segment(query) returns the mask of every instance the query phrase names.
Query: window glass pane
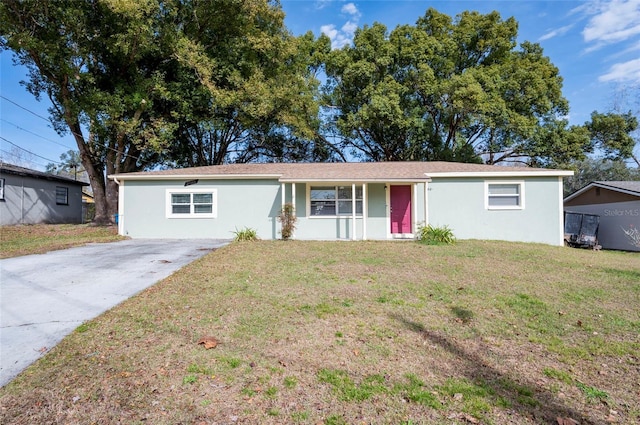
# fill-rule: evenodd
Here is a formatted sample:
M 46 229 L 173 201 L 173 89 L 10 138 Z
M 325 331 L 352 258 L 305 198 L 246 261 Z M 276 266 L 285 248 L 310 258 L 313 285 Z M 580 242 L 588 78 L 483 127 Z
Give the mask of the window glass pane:
M 193 196 L 193 202 L 196 204 L 212 203 L 212 194 L 210 193 L 194 193 Z
M 317 199 L 335 199 L 335 187 L 312 187 L 310 193 L 310 197 L 312 200 Z
M 56 203 L 64 205 L 68 204 L 68 188 L 64 187 L 56 187 Z
M 172 205 L 172 213 L 175 214 L 190 214 L 190 206 L 188 203 L 187 205 L 183 204 L 179 204 L 177 205 Z
M 336 210 L 335 201 L 321 201 L 311 200 L 311 215 L 336 215 Z
M 187 193 L 185 194 L 172 194 L 172 204 L 190 204 L 191 200 L 191 194 Z
M 194 205 L 194 213 L 197 214 L 207 214 L 212 213 L 212 205 L 210 204 L 198 204 Z
M 338 214 L 351 214 L 352 212 L 352 201 L 339 201 L 338 204 Z
M 362 186 L 356 186 L 356 199 L 362 199 L 363 197 L 363 193 Z
M 342 199 L 347 200 L 351 199 L 352 195 L 352 189 L 349 185 L 349 187 L 339 187 L 338 190 L 338 199 Z
M 503 194 L 508 195 L 515 195 L 519 194 L 519 184 L 489 184 L 489 194 L 494 195 L 499 195 Z
M 520 204 L 519 200 L 519 196 L 503 196 L 495 197 L 489 196 L 489 206 L 519 206 Z
M 356 212 L 357 214 L 362 215 L 363 211 L 363 201 L 356 201 Z

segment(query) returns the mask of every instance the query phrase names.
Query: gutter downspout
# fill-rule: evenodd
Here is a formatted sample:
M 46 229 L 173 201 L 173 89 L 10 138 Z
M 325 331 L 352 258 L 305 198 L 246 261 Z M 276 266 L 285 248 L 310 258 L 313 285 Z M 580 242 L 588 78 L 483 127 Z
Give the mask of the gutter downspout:
M 354 182 L 352 185 L 352 236 L 352 240 L 357 240 L 356 227 L 357 223 L 356 222 L 356 185 Z
M 296 183 L 294 182 L 295 183 L 291 183 L 291 199 L 292 209 L 294 217 L 296 217 Z M 292 235 L 292 239 L 295 239 L 295 227 Z
M 363 183 L 362 188 L 363 194 L 362 219 L 362 240 L 367 240 L 367 220 L 368 210 L 367 206 L 368 202 L 368 198 L 367 189 L 368 185 L 367 183 Z

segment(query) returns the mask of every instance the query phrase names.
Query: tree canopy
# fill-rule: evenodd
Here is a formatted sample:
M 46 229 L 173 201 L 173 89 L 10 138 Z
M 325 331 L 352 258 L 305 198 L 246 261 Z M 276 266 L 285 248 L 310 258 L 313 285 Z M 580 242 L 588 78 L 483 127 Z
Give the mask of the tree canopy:
M 328 84 L 326 88 L 327 99 L 339 109 L 334 123 L 344 136 L 343 145 L 362 158 L 370 160 L 447 160 L 498 163 L 506 161 L 528 162 L 530 158 L 553 153 L 543 151 L 532 142 L 545 123 L 558 126 L 556 121 L 568 112 L 568 104 L 561 91 L 562 80 L 557 69 L 544 54 L 539 44 L 525 42 L 516 47 L 517 23 L 512 17 L 504 21 L 497 12 L 486 14 L 466 12 L 452 18 L 431 8 L 414 25 L 401 25 L 389 33 L 384 25 L 378 23 L 356 30 L 353 44 L 335 52 L 327 64 Z M 584 140 L 574 136 L 568 142 L 582 144 Z
M 14 51 L 18 63 L 27 67 L 29 72 L 26 88 L 38 98 L 45 94 L 52 102 L 51 117 L 57 131 L 71 133 L 75 139 L 96 198 L 96 222 L 108 222 L 117 211 L 117 185 L 105 177 L 110 174 L 143 170 L 160 164 L 197 165 L 266 159 L 284 160 L 310 156 L 322 159 L 327 156 L 319 138 L 317 148 L 301 142 L 317 135 L 317 108 L 314 98 L 318 85 L 308 54 L 314 49 L 322 49 L 325 42 L 308 36 L 295 39 L 283 26 L 284 15 L 277 1 L 259 0 L 214 0 L 206 2 L 190 0 L 89 0 L 62 2 L 43 0 L 7 0 L 0 3 L 0 48 Z
M 584 187 L 594 181 L 636 181 L 640 180 L 640 169 L 627 167 L 624 161 L 619 159 L 615 160 L 600 158 L 585 158 L 584 160 L 576 161 L 569 166 L 574 169 L 575 174 L 564 179 L 564 192 L 565 196 L 570 194 Z

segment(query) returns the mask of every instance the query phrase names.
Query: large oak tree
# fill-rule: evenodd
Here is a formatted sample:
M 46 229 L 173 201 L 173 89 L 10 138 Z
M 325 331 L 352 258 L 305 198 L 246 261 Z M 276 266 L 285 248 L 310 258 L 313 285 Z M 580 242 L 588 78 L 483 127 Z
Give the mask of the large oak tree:
M 323 158 L 330 154 L 320 140 L 312 148 L 306 141 L 317 135 L 317 110 L 315 94 L 318 84 L 307 56 L 315 48 L 322 49 L 327 40 L 306 37 L 294 38 L 284 29 L 284 15 L 277 0 L 76 0 L 69 1 L 31 0 L 7 0 L 0 3 L 0 48 L 14 51 L 18 63 L 29 68 L 27 89 L 37 97 L 46 95 L 52 102 L 51 119 L 59 133 L 70 132 L 76 140 L 82 163 L 89 176 L 96 202 L 96 222 L 110 222 L 117 211 L 117 185 L 106 178 L 108 174 L 144 170 L 167 161 L 180 165 L 216 164 L 231 161 L 296 159 L 309 156 Z
M 446 160 L 495 163 L 518 161 L 528 163 L 542 155 L 553 156 L 555 151 L 579 151 L 589 143 L 585 131 L 568 127 L 562 118 L 568 111 L 568 103 L 562 95 L 562 80 L 557 69 L 544 54 L 539 44 L 524 42 L 516 46 L 517 24 L 513 17 L 503 21 L 497 12 L 487 14 L 464 12 L 454 18 L 430 9 L 413 25 L 400 25 L 389 33 L 384 25 L 378 23 L 358 29 L 355 34 L 353 45 L 334 52 L 326 67 L 329 79 L 326 89 L 327 101 L 337 108 L 334 124 L 343 136 L 342 145 L 365 160 Z M 547 149 L 539 145 L 545 136 L 545 125 L 570 134 L 570 138 L 554 139 L 555 144 L 572 144 Z

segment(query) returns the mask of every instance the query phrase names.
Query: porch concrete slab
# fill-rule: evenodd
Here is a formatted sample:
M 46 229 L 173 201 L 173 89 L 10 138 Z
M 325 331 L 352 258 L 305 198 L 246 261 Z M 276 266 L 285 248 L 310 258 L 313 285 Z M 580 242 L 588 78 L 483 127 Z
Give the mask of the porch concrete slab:
M 111 243 L 94 244 L 36 255 L 25 256 L 0 260 L 0 386 L 4 386 L 33 362 L 42 356 L 82 323 L 99 315 L 211 251 L 226 245 L 230 241 L 199 239 L 189 240 L 133 239 Z

